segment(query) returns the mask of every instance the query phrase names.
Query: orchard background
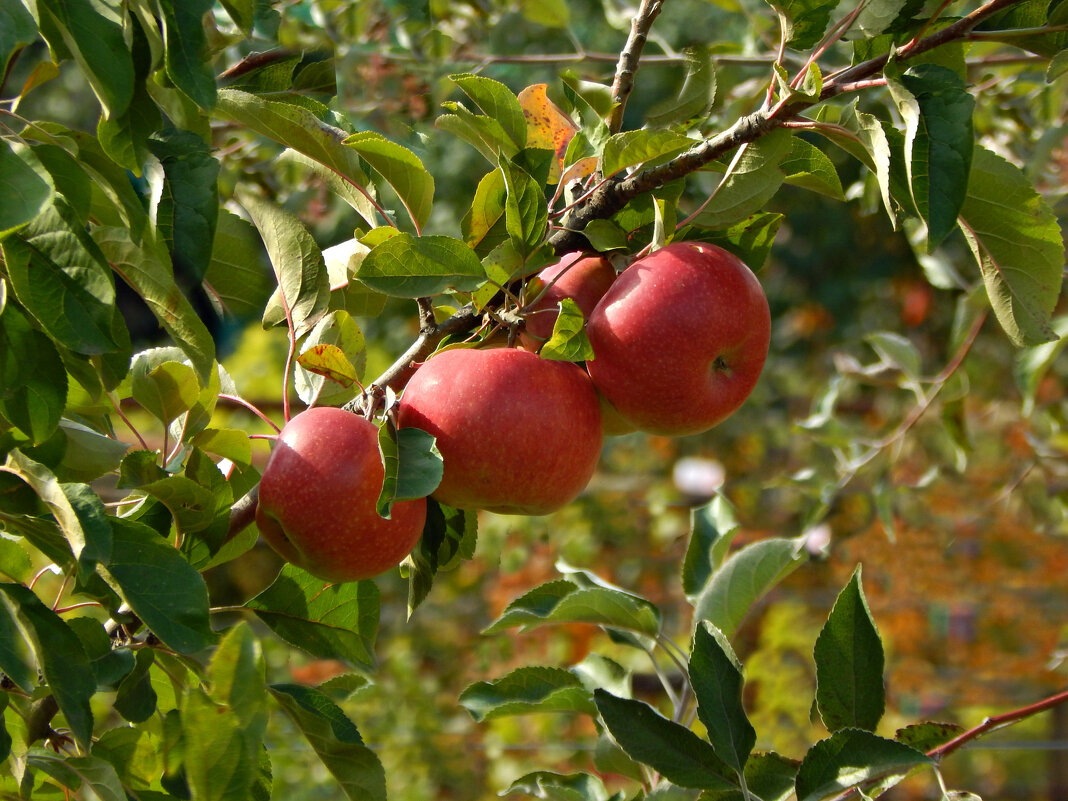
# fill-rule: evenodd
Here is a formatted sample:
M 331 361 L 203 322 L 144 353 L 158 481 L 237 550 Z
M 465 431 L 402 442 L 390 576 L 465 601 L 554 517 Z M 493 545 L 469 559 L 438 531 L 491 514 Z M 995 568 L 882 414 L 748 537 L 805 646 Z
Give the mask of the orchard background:
M 0 797 L 7 799 L 483 799 L 502 793 L 558 799 L 862 798 L 1066 798 L 1068 570 L 1063 277 L 1068 151 L 1068 3 L 1056 0 L 797 2 L 542 0 L 419 3 L 237 0 L 0 0 L 0 712 Z M 483 335 L 525 279 L 566 251 L 594 247 L 623 267 L 639 253 L 676 238 L 716 241 L 756 270 L 772 307 L 772 347 L 759 385 L 742 409 L 707 434 L 673 439 L 637 434 L 608 438 L 596 476 L 580 499 L 545 518 L 463 513 L 428 531 L 406 565 L 375 580 L 330 586 L 280 562 L 250 523 L 260 469 L 275 426 L 309 403 L 360 406 L 360 386 L 402 392 L 404 355 Z M 558 358 L 585 359 L 580 324 L 555 342 Z M 389 459 L 401 490 L 420 481 Z

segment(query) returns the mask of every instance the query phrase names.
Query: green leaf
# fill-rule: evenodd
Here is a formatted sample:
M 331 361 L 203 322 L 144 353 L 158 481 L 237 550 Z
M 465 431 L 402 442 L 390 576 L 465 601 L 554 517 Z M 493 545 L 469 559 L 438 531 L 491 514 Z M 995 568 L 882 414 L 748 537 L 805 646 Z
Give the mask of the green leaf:
M 224 429 L 206 428 L 199 432 L 190 440 L 190 444 L 208 453 L 219 456 L 241 465 L 250 465 L 252 457 L 252 451 L 249 436 L 245 431 L 237 429 Z
M 0 315 L 0 413 L 35 445 L 46 441 L 52 436 L 59 424 L 68 396 L 68 379 L 61 356 L 49 337 L 32 327 L 24 315 L 13 304 L 6 307 Z
M 742 704 L 743 677 L 741 664 L 723 633 L 706 621 L 698 625 L 695 631 L 688 672 L 698 705 L 698 714 L 706 729 L 708 739 L 719 758 L 741 775 L 756 742 L 756 735 Z
M 355 210 L 363 219 L 367 226 L 373 227 L 377 224 L 378 214 L 372 201 L 373 194 L 364 186 L 368 179 L 361 171 L 359 175 L 360 180 L 358 184 L 348 180 L 333 169 L 305 154 L 293 149 L 287 149 L 275 159 L 275 163 L 281 165 L 296 164 L 302 172 L 324 183 L 331 191 Z
M 203 278 L 211 261 L 219 208 L 218 176 L 220 167 L 207 144 L 201 137 L 187 131 L 169 129 L 157 134 L 148 141 L 148 145 L 162 168 L 162 181 L 158 188 L 156 211 L 157 227 L 168 246 L 175 269 L 198 282 Z
M 825 725 L 832 733 L 846 727 L 874 731 L 885 710 L 885 695 L 883 675 L 884 659 L 882 644 L 861 587 L 861 571 L 858 567 L 847 585 L 841 592 L 816 642 L 814 651 L 817 683 L 816 706 Z
M 748 801 L 752 798 L 758 798 L 762 801 L 787 801 L 793 797 L 799 762 L 782 756 L 774 752 L 763 752 L 752 755 L 746 764 L 744 774 L 749 795 L 743 794 L 740 788 L 728 791 L 707 791 L 702 794 L 699 801 Z
M 212 9 L 213 0 L 159 0 L 165 49 L 165 61 L 167 76 L 173 84 L 202 109 L 209 110 L 215 105 L 216 93 L 214 77 L 210 67 L 209 49 L 202 20 L 203 16 Z
M 196 373 L 191 366 L 175 361 L 157 362 L 152 356 L 160 351 L 149 351 L 135 355 L 131 368 L 131 389 L 133 398 L 146 410 L 166 425 L 188 411 L 199 400 L 200 388 Z
M 18 49 L 35 41 L 38 34 L 37 26 L 32 15 L 18 0 L 1 0 L 0 5 L 0 73 L 6 74 L 8 65 L 12 56 Z
M 687 728 L 664 717 L 645 702 L 620 698 L 598 688 L 594 693 L 594 699 L 600 715 L 611 735 L 630 757 L 649 766 L 673 783 L 683 787 L 712 790 L 733 788 L 737 785 L 728 778 L 731 769 L 720 761 L 712 747 Z
M 42 603 L 32 591 L 21 585 L 0 583 L 0 589 L 32 647 L 45 682 L 48 686 L 75 739 L 83 749 L 88 749 L 91 741 L 93 718 L 90 701 L 97 688 L 92 667 L 78 637 L 57 614 Z
M 485 634 L 518 627 L 525 631 L 544 624 L 582 622 L 656 637 L 660 630 L 660 613 L 653 604 L 640 597 L 608 587 L 581 587 L 569 580 L 561 579 L 542 584 L 510 603 L 499 618 L 486 629 Z
M 1062 54 L 1068 44 L 1068 32 L 1059 28 L 1065 20 L 1063 3 L 1053 2 L 1046 0 L 1026 0 L 1009 6 L 984 20 L 977 28 L 990 38 L 1006 42 L 1014 47 L 1021 48 L 1048 58 Z M 1048 33 L 1037 32 L 1048 25 L 1051 29 Z M 1034 33 L 1021 35 L 1020 29 Z
M 461 240 L 441 235 L 415 237 L 406 233 L 400 233 L 373 247 L 357 269 L 356 277 L 372 289 L 394 297 L 418 298 L 442 293 L 450 288 L 461 292 L 474 290 L 486 279 L 480 260 L 473 250 Z
M 691 510 L 691 533 L 682 567 L 682 585 L 688 599 L 692 602 L 707 585 L 712 576 L 724 561 L 739 527 L 733 508 L 728 500 L 722 495 L 717 495 L 707 503 Z
M 489 119 L 497 122 L 518 151 L 527 146 L 527 123 L 518 99 L 506 85 L 487 77 L 469 74 L 454 74 L 449 77 L 485 114 Z
M 523 170 L 504 162 L 501 166 L 505 181 L 506 192 L 505 203 L 505 228 L 515 248 L 521 255 L 526 256 L 535 250 L 545 237 L 547 222 L 547 201 L 541 184 Z
M 998 321 L 1014 343 L 1021 346 L 1035 345 L 1056 339 L 1049 322 L 1060 293 L 1063 276 L 1065 245 L 1056 216 L 1019 169 L 1001 157 L 982 148 L 975 149 L 967 198 L 961 211 L 960 225 L 979 264 L 990 301 Z
M 521 0 L 520 9 L 523 17 L 531 22 L 551 28 L 566 28 L 570 20 L 569 7 L 564 0 Z
M 860 787 L 873 780 L 906 773 L 914 767 L 934 763 L 933 759 L 903 744 L 882 738 L 863 730 L 855 729 L 844 729 L 813 745 L 803 759 L 796 778 L 796 793 L 798 801 L 815 801 L 839 794 L 853 787 Z
M 905 156 L 912 197 L 917 211 L 928 227 L 928 250 L 932 251 L 954 228 L 966 196 L 974 144 L 972 117 L 975 102 L 961 78 L 950 69 L 932 64 L 923 64 L 912 68 L 895 81 L 889 83 L 896 104 L 906 123 Z
M 138 801 L 151 801 L 139 795 L 141 788 L 148 787 L 156 777 L 162 773 L 163 761 L 159 749 L 161 744 L 154 734 L 144 729 L 121 726 L 104 731 L 93 744 L 92 755 L 109 763 L 114 767 L 119 779 L 127 788 L 137 788 Z
M 219 210 L 210 262 L 204 277 L 205 282 L 224 309 L 237 316 L 247 318 L 261 314 L 276 285 L 269 263 L 264 257 L 263 243 L 254 226 L 239 216 L 223 208 Z
M 13 449 L 7 453 L 5 463 L 0 467 L 0 471 L 13 473 L 30 486 L 48 508 L 58 524 L 74 556 L 78 561 L 80 575 L 85 578 L 99 560 L 107 558 L 108 547 L 106 542 L 96 541 L 92 537 L 95 530 L 86 531 L 83 527 L 81 518 L 53 473 L 43 465 L 26 456 L 17 449 Z
M 767 0 L 778 13 L 786 44 L 793 49 L 801 51 L 810 49 L 819 42 L 827 28 L 832 13 L 838 5 L 838 0 Z
M 845 200 L 845 195 L 838 173 L 829 157 L 814 145 L 799 137 L 795 137 L 790 154 L 778 165 L 785 174 L 786 183 L 808 189 L 838 200 Z
M 151 649 L 144 649 L 137 652 L 134 667 L 119 683 L 114 702 L 114 708 L 127 722 L 138 723 L 146 721 L 157 711 L 158 697 L 151 683 L 150 670 L 155 661 L 155 652 Z
M 33 693 L 38 679 L 37 670 L 28 634 L 23 631 L 18 618 L 18 608 L 5 602 L 0 596 L 0 670 L 16 686 L 29 695 Z
M 66 0 L 37 0 L 37 12 L 42 34 L 54 51 L 71 53 L 96 95 L 107 117 L 114 118 L 127 110 L 133 96 L 135 75 L 132 55 L 124 40 L 122 10 L 116 2 L 102 2 L 90 4 L 64 2 Z
M 390 186 L 401 201 L 417 229 L 422 228 L 429 219 L 433 203 L 434 179 L 413 152 L 375 132 L 366 131 L 350 135 L 342 143 L 357 152 Z
M 315 689 L 292 684 L 277 684 L 270 687 L 271 694 L 301 731 L 324 765 L 338 781 L 346 797 L 352 801 L 386 801 L 385 772 L 379 759 L 364 743 L 356 728 L 339 707 L 324 694 Z
M 806 560 L 803 539 L 773 538 L 754 542 L 733 553 L 723 564 L 695 600 L 695 621 L 709 621 L 728 636 L 732 635 L 747 612 L 757 600 Z
M 654 130 L 642 129 L 615 134 L 606 142 L 600 163 L 602 173 L 606 178 L 629 168 L 658 162 L 669 158 L 693 147 L 697 142 L 681 134 L 668 130 Z
M 325 122 L 308 108 L 278 99 L 267 99 L 236 89 L 219 89 L 214 115 L 245 125 L 250 129 L 314 160 L 338 175 L 355 188 L 368 192 L 368 180 L 357 151 L 342 144 L 347 132 Z
M 46 774 L 58 782 L 64 787 L 77 792 L 87 787 L 99 801 L 127 801 L 127 796 L 113 766 L 106 761 L 94 756 L 62 756 L 44 751 L 36 751 L 26 756 L 27 766 Z
M 185 773 L 192 796 L 199 801 L 233 801 L 250 798 L 250 791 L 259 771 L 259 753 L 262 746 L 254 734 L 245 730 L 241 717 L 235 709 L 217 703 L 198 685 L 187 689 L 181 707 L 182 743 Z
M 554 323 L 552 335 L 539 351 L 541 358 L 575 362 L 593 359 L 593 350 L 585 330 L 585 320 L 576 302 L 570 298 L 564 298 L 559 303 L 559 313 Z
M 476 188 L 471 207 L 461 221 L 461 228 L 465 242 L 481 254 L 487 252 L 487 248 L 495 247 L 506 234 L 504 226 L 500 224 L 505 216 L 507 201 L 507 189 L 503 170 L 499 168 L 491 171 L 482 178 Z
M 268 719 L 265 663 L 259 641 L 247 623 L 241 622 L 228 632 L 220 642 L 212 657 L 208 673 L 211 685 L 209 695 L 216 703 L 234 710 L 243 729 L 258 740 L 263 738 Z
M 697 240 L 713 243 L 735 254 L 755 272 L 760 270 L 770 254 L 784 215 L 777 213 L 766 212 L 752 215 L 723 230 L 715 231 L 687 226 L 675 235 L 676 240 Z
M 894 739 L 917 750 L 925 753 L 954 739 L 965 732 L 964 728 L 957 724 L 932 722 L 928 721 L 909 725 L 897 730 Z
M 119 227 L 102 227 L 94 230 L 94 238 L 115 270 L 140 296 L 172 340 L 183 350 L 202 380 L 214 369 L 215 349 L 212 335 L 176 283 L 172 266 L 165 247 L 147 232 L 138 243 L 131 239 L 131 230 Z
M 126 110 L 120 115 L 102 115 L 98 121 L 96 131 L 101 149 L 115 162 L 140 177 L 149 158 L 148 138 L 163 126 L 162 114 L 153 99 L 149 87 L 155 62 L 152 46 L 141 24 L 133 24 L 128 27 L 131 53 L 135 70 L 132 97 Z
M 515 155 L 519 149 L 498 121 L 490 117 L 475 114 L 457 103 L 447 102 L 442 106 L 453 113 L 439 115 L 434 122 L 435 128 L 450 133 L 468 143 L 481 153 L 491 163 L 497 166 L 500 155 L 509 158 Z
M 89 236 L 69 205 L 57 197 L 53 206 L 40 214 L 16 236 L 10 236 L 2 242 L 8 278 L 17 299 L 51 337 L 69 349 L 85 355 L 95 355 L 119 350 L 121 345 L 113 333 L 115 291 L 107 259 Z
M 909 379 L 916 380 L 921 377 L 922 369 L 922 358 L 920 352 L 913 343 L 902 335 L 892 332 L 874 332 L 865 336 L 865 340 L 879 356 L 882 363 L 891 368 L 899 370 Z
M 477 722 L 514 715 L 548 712 L 581 712 L 593 715 L 598 714 L 590 692 L 585 688 L 579 678 L 570 671 L 558 668 L 531 666 L 518 668 L 500 679 L 478 682 L 467 687 L 459 696 L 459 702 Z
M 296 336 L 300 337 L 308 333 L 329 310 L 329 280 L 321 250 L 303 223 L 294 215 L 267 199 L 243 191 L 237 196 L 252 218 L 262 237 L 275 272 L 278 288 L 264 316 L 264 325 L 288 324 L 287 317 L 291 319 Z
M 183 557 L 181 553 L 148 526 L 133 520 L 114 517 L 110 520 L 113 538 L 111 558 L 105 572 L 134 612 L 156 636 L 169 647 L 181 653 L 192 654 L 206 649 L 216 641 L 210 625 L 208 593 L 202 576 Z
M 117 469 L 129 447 L 127 443 L 108 437 L 74 421 L 61 419 L 58 427 L 64 434 L 66 445 L 59 467 L 62 476 L 69 480 L 89 482 Z
M 501 795 L 510 794 L 519 794 L 538 799 L 548 799 L 552 801 L 608 801 L 618 796 L 610 796 L 601 779 L 596 776 L 585 773 L 559 774 L 548 771 L 537 771 L 525 775 L 513 781 Z
M 700 225 L 715 228 L 727 228 L 761 209 L 779 189 L 786 178 L 780 165 L 793 149 L 793 134 L 783 129 L 778 129 L 760 138 L 757 142 L 747 145 L 730 174 L 724 177 L 714 194 L 697 219 Z
M 361 670 L 372 671 L 375 666 L 374 646 L 379 616 L 379 593 L 374 582 L 364 581 L 330 585 L 294 566 L 286 564 L 273 584 L 245 604 L 276 634 L 289 643 L 323 659 L 339 659 Z
M 717 76 L 712 49 L 706 46 L 697 46 L 686 49 L 687 63 L 687 75 L 677 96 L 654 105 L 647 114 L 646 121 L 648 128 L 666 128 L 673 127 L 684 129 L 704 120 L 711 111 L 717 88 Z
M 429 594 L 434 578 L 439 571 L 453 569 L 463 561 L 473 557 L 477 540 L 478 516 L 474 510 L 462 510 L 442 505 L 432 498 L 427 498 L 427 519 L 419 542 L 403 564 L 409 581 L 408 612 L 409 618 Z
M 30 222 L 48 207 L 54 195 L 52 184 L 34 169 L 24 148 L 14 148 L 5 140 L 0 140 L 0 192 L 6 200 L 0 208 L 0 239 L 12 231 Z M 0 25 L 0 41 L 6 35 Z M 5 12 L 0 8 L 0 20 Z M 5 55 L 0 50 L 0 59 Z
M 317 323 L 301 347 L 301 358 L 295 368 L 294 384 L 298 395 L 304 403 L 331 406 L 341 405 L 354 397 L 360 390 L 358 381 L 366 366 L 366 342 L 358 324 L 347 311 L 338 310 L 330 312 Z M 303 359 L 321 346 L 331 346 L 337 350 L 334 359 L 343 359 L 344 375 L 338 375 L 320 360 L 309 363 L 315 370 L 307 369 Z

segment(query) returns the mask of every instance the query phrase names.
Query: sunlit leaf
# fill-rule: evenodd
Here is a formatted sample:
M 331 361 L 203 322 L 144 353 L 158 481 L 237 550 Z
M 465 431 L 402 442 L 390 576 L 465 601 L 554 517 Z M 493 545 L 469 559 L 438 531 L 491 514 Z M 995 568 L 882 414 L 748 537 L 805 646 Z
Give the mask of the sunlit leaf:
M 434 179 L 414 153 L 406 148 L 387 139 L 379 134 L 371 132 L 362 132 L 348 136 L 342 143 L 357 152 L 390 186 L 398 196 L 418 229 L 424 226 L 430 217 L 434 193 Z
M 402 232 L 372 248 L 357 270 L 356 277 L 371 288 L 391 296 L 412 298 L 435 295 L 450 289 L 469 291 L 478 287 L 486 279 L 480 261 L 473 250 L 460 240 L 440 235 L 415 237 Z
M 364 581 L 330 585 L 298 568 L 287 564 L 272 585 L 245 604 L 276 634 L 291 644 L 319 658 L 342 660 L 362 670 L 373 670 L 375 665 L 374 647 L 379 615 L 379 593 L 374 582 Z
M 772 538 L 754 542 L 733 553 L 714 574 L 697 599 L 695 605 L 695 621 L 710 621 L 728 637 L 732 635 L 751 606 L 769 590 L 806 560 L 803 539 Z
M 1049 322 L 1061 290 L 1064 265 L 1064 241 L 1056 216 L 1019 169 L 1001 157 L 985 149 L 976 147 L 967 196 L 961 212 L 961 228 L 979 264 L 990 301 L 999 322 L 1011 340 L 1018 345 L 1035 345 L 1056 339 Z
M 804 757 L 796 777 L 796 793 L 798 801 L 815 801 L 840 794 L 852 787 L 861 786 L 870 781 L 894 775 L 902 775 L 912 768 L 934 762 L 931 758 L 903 744 L 882 738 L 863 730 L 855 729 L 844 729 L 815 744 Z
M 526 122 L 525 146 L 550 150 L 555 154 L 555 161 L 550 171 L 548 181 L 552 185 L 559 181 L 564 163 L 564 156 L 571 141 L 579 129 L 575 122 L 547 97 L 547 84 L 535 84 L 525 88 L 519 93 L 517 98 Z
M 738 773 L 742 772 L 756 741 L 756 733 L 742 705 L 743 676 L 741 664 L 724 634 L 706 621 L 696 627 L 689 662 L 689 678 L 697 699 L 699 716 L 706 729 L 708 739 L 718 757 Z
M 521 667 L 496 680 L 478 682 L 467 687 L 459 696 L 459 703 L 479 722 L 500 717 L 536 713 L 569 712 L 597 713 L 590 691 L 586 689 L 575 674 L 565 669 L 546 667 Z
M 816 706 L 825 725 L 831 732 L 848 727 L 874 731 L 883 715 L 885 700 L 883 672 L 884 661 L 882 644 L 863 593 L 860 581 L 861 571 L 858 567 L 848 584 L 841 592 L 815 644 L 815 658 L 817 683 Z

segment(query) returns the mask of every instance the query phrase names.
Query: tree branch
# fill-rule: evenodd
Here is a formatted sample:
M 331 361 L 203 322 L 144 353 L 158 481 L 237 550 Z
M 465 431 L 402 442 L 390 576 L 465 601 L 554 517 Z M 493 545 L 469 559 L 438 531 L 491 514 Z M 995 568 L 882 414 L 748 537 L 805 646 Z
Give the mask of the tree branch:
M 639 195 L 654 190 L 701 168 L 742 144 L 754 141 L 772 130 L 793 120 L 808 108 L 841 94 L 871 85 L 869 80 L 880 73 L 890 61 L 891 53 L 867 60 L 833 75 L 826 80 L 818 100 L 795 99 L 782 102 L 769 111 L 763 109 L 738 119 L 729 129 L 703 141 L 666 163 L 625 176 L 613 176 L 576 207 L 566 222 L 566 227 L 557 230 L 546 239 L 558 256 L 589 247 L 589 243 L 581 232 L 589 222 L 610 217 Z M 993 0 L 945 28 L 913 41 L 897 50 L 894 55 L 895 61 L 902 62 L 955 40 L 967 38 L 973 28 L 986 18 L 1023 0 Z
M 992 731 L 1023 720 L 1062 704 L 1068 702 L 1068 691 L 1064 691 L 1038 702 L 1007 713 L 988 717 L 980 724 L 966 731 L 950 741 L 927 752 L 927 755 L 939 759 L 957 750 L 966 744 Z
M 606 120 L 609 130 L 614 133 L 620 130 L 626 103 L 633 89 L 640 58 L 648 37 L 649 30 L 662 9 L 664 0 L 642 0 L 640 7 L 632 22 L 631 31 L 627 41 L 619 56 L 615 75 L 611 90 L 611 95 L 614 106 Z

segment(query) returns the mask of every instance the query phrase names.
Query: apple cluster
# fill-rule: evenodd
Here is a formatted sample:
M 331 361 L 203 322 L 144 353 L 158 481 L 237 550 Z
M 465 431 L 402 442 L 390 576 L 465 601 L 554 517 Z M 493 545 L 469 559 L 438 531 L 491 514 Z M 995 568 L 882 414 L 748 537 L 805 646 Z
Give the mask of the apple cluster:
M 605 436 L 638 430 L 665 436 L 684 436 L 708 430 L 733 413 L 753 391 L 765 361 L 770 341 L 770 313 L 763 289 L 751 270 L 737 257 L 715 245 L 679 241 L 632 262 L 620 275 L 604 257 L 567 256 L 531 281 L 535 299 L 524 310 L 525 328 L 516 347 L 460 347 L 443 349 L 418 367 L 406 385 L 396 411 L 397 426 L 418 428 L 435 436 L 444 474 L 432 497 L 449 507 L 541 516 L 568 504 L 585 488 L 596 468 Z M 257 522 L 264 539 L 286 559 L 329 581 L 368 579 L 400 563 L 417 543 L 426 518 L 426 499 L 396 502 L 388 519 L 380 517 L 375 506 L 385 477 L 374 424 L 358 415 L 336 408 L 312 408 L 294 417 L 281 432 L 260 482 Z M 594 358 L 582 364 L 542 358 L 537 350 L 552 334 L 560 300 L 570 297 L 583 313 Z

